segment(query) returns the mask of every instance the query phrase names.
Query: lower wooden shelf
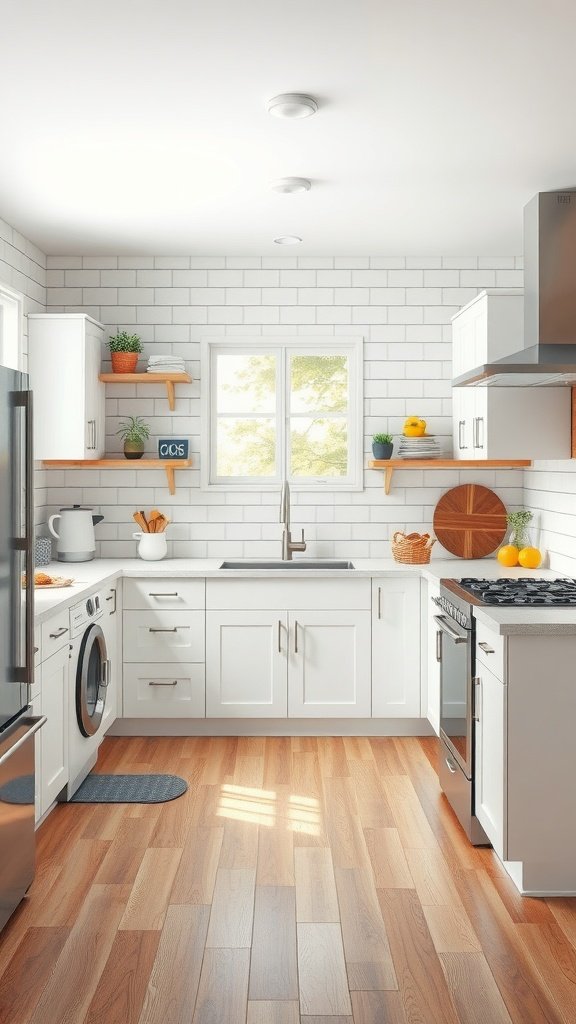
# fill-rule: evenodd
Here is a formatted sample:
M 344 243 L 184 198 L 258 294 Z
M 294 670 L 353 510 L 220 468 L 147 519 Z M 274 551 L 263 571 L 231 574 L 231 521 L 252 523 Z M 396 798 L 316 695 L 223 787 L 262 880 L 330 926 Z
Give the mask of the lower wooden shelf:
M 388 460 L 368 460 L 368 469 L 384 470 L 384 485 L 385 493 L 389 495 L 394 469 L 410 470 L 459 469 L 473 469 L 477 470 L 490 469 L 518 469 L 531 466 L 531 460 L 465 460 L 443 459 L 392 459 Z
M 169 460 L 149 458 L 135 459 L 120 459 L 107 458 L 96 460 L 45 460 L 42 465 L 47 468 L 117 469 L 123 469 L 127 470 L 134 469 L 140 470 L 165 469 L 169 491 L 172 496 L 175 492 L 175 471 L 179 469 L 190 468 L 192 464 L 192 459 Z

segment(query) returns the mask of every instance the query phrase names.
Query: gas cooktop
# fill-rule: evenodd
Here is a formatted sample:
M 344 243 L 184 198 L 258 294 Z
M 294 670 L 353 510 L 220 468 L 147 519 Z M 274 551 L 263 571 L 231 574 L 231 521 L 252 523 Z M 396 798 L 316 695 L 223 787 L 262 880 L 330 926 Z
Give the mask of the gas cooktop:
M 527 578 L 513 579 L 508 578 L 492 580 L 485 579 L 463 578 L 455 582 L 460 590 L 472 595 L 475 604 L 524 607 L 529 606 L 576 606 L 576 580 L 568 579 L 545 580 L 537 578 L 531 579 Z

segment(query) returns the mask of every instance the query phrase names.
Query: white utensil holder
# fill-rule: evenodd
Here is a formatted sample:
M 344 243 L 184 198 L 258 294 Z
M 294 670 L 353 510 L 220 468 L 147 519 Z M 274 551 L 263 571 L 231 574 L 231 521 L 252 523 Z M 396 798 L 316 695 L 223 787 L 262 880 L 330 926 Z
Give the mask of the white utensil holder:
M 167 541 L 165 532 L 157 534 L 151 534 L 140 532 L 135 532 L 132 537 L 138 541 L 137 555 L 144 560 L 160 560 L 166 556 L 167 552 Z

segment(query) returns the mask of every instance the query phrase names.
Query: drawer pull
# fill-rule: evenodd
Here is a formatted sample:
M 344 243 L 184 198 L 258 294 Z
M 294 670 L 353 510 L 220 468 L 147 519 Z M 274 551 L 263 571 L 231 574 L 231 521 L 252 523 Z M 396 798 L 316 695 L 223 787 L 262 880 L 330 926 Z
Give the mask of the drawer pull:
M 166 597 L 179 597 L 178 592 L 149 592 L 148 596 L 155 598 Z
M 149 633 L 176 633 L 179 627 L 165 628 L 157 628 L 149 627 Z
M 382 589 L 379 585 L 378 590 L 378 595 L 377 616 L 379 620 L 382 618 L 381 609 L 381 595 Z
M 149 681 L 149 686 L 165 686 L 172 687 L 178 685 L 178 679 L 173 681 Z
M 68 627 L 61 627 L 54 633 L 50 633 L 49 636 L 52 639 L 57 639 L 64 635 L 64 634 L 68 632 Z
M 489 644 L 485 642 L 479 642 L 478 646 L 487 654 L 494 654 L 495 650 L 489 646 Z
M 295 623 L 294 634 L 294 653 L 298 655 L 298 622 L 296 619 Z

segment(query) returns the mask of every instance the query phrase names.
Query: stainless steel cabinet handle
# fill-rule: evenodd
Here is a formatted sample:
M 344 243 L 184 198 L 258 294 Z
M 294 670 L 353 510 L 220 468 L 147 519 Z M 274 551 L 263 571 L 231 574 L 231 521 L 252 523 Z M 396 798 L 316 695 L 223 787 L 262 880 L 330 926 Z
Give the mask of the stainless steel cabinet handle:
M 57 639 L 64 635 L 64 634 L 68 632 L 68 627 L 61 627 L 55 633 L 51 633 L 50 632 L 49 637 L 53 639 Z
M 165 628 L 157 628 L 149 627 L 149 633 L 176 633 L 179 627 Z
M 160 687 L 163 686 L 172 687 L 178 685 L 178 680 L 169 681 L 163 682 L 165 681 L 154 681 L 150 680 L 148 684 L 150 686 L 156 686 Z
M 110 595 L 106 598 L 106 602 L 113 601 L 114 603 L 113 607 L 110 613 L 110 615 L 116 614 L 117 608 L 117 591 L 115 588 L 111 588 Z
M 477 447 L 482 450 L 485 446 L 484 437 L 484 417 L 477 417 L 477 434 L 478 442 Z M 480 440 L 480 424 L 482 424 L 482 440 Z
M 445 617 L 443 616 L 433 616 L 434 619 L 440 627 L 442 631 L 446 633 L 455 644 L 464 643 L 468 643 L 468 636 L 462 636 L 455 631 L 449 626 Z
M 278 620 L 278 653 L 282 653 L 281 640 L 281 629 L 282 625 L 281 620 Z
M 442 662 L 442 631 L 437 629 L 436 636 L 436 658 L 437 662 Z
M 168 597 L 179 597 L 178 592 L 149 592 L 148 596 L 155 598 Z
M 88 429 L 88 441 L 87 446 L 88 450 L 94 450 L 96 447 L 96 420 L 92 419 L 87 421 Z
M 445 763 L 449 770 L 452 774 L 456 774 L 457 770 L 456 766 L 454 766 L 453 762 L 451 762 L 449 758 L 445 758 Z
M 294 638 L 294 653 L 298 655 L 298 623 L 296 619 L 295 621 Z
M 466 423 L 465 419 L 458 422 L 458 444 L 459 450 L 466 450 L 467 446 L 464 442 L 464 430 Z
M 379 585 L 378 590 L 377 611 L 377 616 L 380 621 L 381 618 L 381 591 L 382 589 Z
M 473 721 L 480 722 L 480 710 L 481 688 L 481 677 L 474 677 L 473 682 L 474 686 L 473 711 Z
M 474 449 L 478 449 L 480 447 L 479 442 L 479 430 L 478 428 L 479 418 L 474 416 L 473 421 L 473 445 Z
M 479 642 L 478 645 L 486 654 L 494 654 L 495 650 L 489 646 L 486 642 Z

